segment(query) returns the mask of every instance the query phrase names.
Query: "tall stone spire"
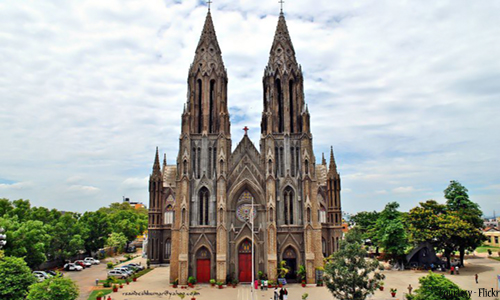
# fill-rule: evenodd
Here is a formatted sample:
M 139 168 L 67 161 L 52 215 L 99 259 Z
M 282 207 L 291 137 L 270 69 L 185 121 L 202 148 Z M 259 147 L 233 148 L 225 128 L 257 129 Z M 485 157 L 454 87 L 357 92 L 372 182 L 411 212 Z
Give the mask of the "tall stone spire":
M 161 177 L 161 170 L 160 166 L 159 157 L 158 147 L 156 147 L 155 161 L 154 162 L 152 176 L 153 179 L 157 177 Z
M 207 61 L 210 60 L 215 60 L 216 62 L 221 64 L 222 69 L 224 69 L 221 53 L 221 50 L 217 38 L 215 30 L 210 11 L 208 11 L 203 29 L 200 38 L 199 42 L 196 49 L 195 56 L 192 67 L 196 68 L 200 66 L 195 64 L 201 60 Z
M 292 42 L 287 26 L 285 18 L 283 13 L 281 11 L 279 18 L 274 37 L 273 43 L 271 48 L 268 66 L 272 66 L 276 69 L 283 65 L 286 69 L 291 62 L 295 68 L 297 64 L 294 48 Z
M 338 174 L 337 170 L 337 166 L 335 161 L 333 149 L 333 145 L 331 148 L 330 156 L 329 173 L 329 174 L 334 175 Z

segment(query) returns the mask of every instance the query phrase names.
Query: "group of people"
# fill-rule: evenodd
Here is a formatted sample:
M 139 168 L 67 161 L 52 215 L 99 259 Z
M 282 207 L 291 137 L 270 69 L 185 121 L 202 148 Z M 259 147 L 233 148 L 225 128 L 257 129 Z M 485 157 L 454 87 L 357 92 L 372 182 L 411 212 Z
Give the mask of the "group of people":
M 278 290 L 277 286 L 276 288 L 275 286 L 274 293 L 274 299 L 272 298 L 269 300 L 287 300 L 288 298 L 288 292 L 286 288 L 282 288 Z

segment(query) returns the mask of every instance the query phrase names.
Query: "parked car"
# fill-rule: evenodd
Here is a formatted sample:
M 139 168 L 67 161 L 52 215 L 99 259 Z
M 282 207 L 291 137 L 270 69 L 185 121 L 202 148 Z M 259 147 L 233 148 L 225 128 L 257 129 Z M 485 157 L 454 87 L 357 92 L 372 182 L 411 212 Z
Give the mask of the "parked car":
M 121 267 L 116 267 L 118 268 L 114 268 L 114 270 L 118 270 L 123 272 L 129 275 L 130 277 L 134 272 L 128 269 L 129 268 Z
M 45 272 L 48 273 L 50 275 L 57 277 L 63 277 L 63 273 L 62 273 L 58 271 L 50 270 Z
M 112 270 L 108 272 L 108 277 L 114 277 L 124 279 L 128 278 L 130 276 L 127 273 L 121 270 Z
M 45 279 L 47 279 L 53 276 L 44 271 L 33 271 L 33 275 L 34 273 L 36 277 L 37 276 L 39 275 L 41 276 Z
M 130 246 L 126 249 L 127 254 L 128 253 L 135 253 L 136 251 L 136 247 L 132 245 Z
M 92 266 L 93 265 L 89 262 L 86 262 L 82 260 L 78 260 L 74 262 L 74 263 L 79 265 L 83 267 L 83 268 L 87 268 Z
M 122 266 L 122 267 L 127 269 L 133 273 L 135 273 L 139 271 L 139 269 L 137 267 L 129 265 L 126 265 Z
M 145 268 L 145 267 L 139 264 L 135 263 L 129 263 L 128 265 L 135 267 L 139 270 L 144 270 Z
M 86 262 L 88 262 L 94 265 L 96 265 L 100 264 L 100 261 L 91 257 L 87 257 L 83 260 Z
M 64 270 L 69 271 L 82 271 L 83 269 L 83 267 L 74 263 L 68 263 L 64 265 Z
M 37 278 L 35 279 L 39 282 L 43 282 L 46 279 L 42 274 L 33 272 L 33 275 Z

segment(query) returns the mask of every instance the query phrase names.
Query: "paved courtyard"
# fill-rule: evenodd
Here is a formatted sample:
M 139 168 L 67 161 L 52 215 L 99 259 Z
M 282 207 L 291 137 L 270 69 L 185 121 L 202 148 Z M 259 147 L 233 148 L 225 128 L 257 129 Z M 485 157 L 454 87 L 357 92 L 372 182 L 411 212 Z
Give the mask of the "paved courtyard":
M 236 288 L 226 288 L 219 290 L 208 285 L 199 285 L 191 289 L 173 289 L 169 283 L 169 267 L 159 267 L 140 278 L 138 282 L 133 283 L 116 292 L 111 294 L 112 300 L 153 299 L 181 299 L 174 295 L 176 291 L 189 293 L 194 291 L 200 294 L 196 296 L 196 300 L 220 300 L 224 299 L 237 300 L 251 300 L 250 285 L 240 285 Z M 478 288 L 497 289 L 496 275 L 500 273 L 500 262 L 482 257 L 478 257 L 466 260 L 466 268 L 461 269 L 460 275 L 447 275 L 445 276 L 458 284 L 462 289 L 473 290 L 472 299 L 495 299 L 495 297 L 480 297 Z M 388 270 L 383 272 L 386 276 L 384 292 L 377 291 L 371 299 L 377 300 L 394 299 L 404 299 L 409 283 L 416 289 L 418 285 L 418 278 L 428 273 L 423 271 L 396 271 Z M 328 299 L 335 300 L 325 287 L 310 287 L 302 288 L 299 284 L 288 285 L 289 300 L 300 300 L 303 293 L 309 293 L 309 300 Z M 272 296 L 272 290 L 267 291 L 256 291 L 255 300 L 269 300 Z M 390 288 L 398 288 L 396 298 L 392 298 L 389 291 Z M 475 285 L 474 274 L 479 274 L 479 284 Z M 184 299 L 190 300 L 190 295 Z

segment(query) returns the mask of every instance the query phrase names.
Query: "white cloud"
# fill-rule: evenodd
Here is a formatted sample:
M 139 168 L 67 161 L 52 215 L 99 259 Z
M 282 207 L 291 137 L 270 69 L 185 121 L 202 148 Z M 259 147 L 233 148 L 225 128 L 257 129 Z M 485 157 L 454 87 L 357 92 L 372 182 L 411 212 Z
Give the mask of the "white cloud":
M 98 188 L 93 186 L 77 185 L 73 185 L 69 187 L 68 186 L 68 191 L 75 192 L 82 192 L 86 194 L 95 194 L 99 192 L 101 190 Z
M 285 3 L 285 10 L 291 36 L 304 72 L 305 94 L 309 109 L 317 159 L 334 144 L 344 192 L 343 207 L 346 211 L 381 209 L 388 201 L 399 201 L 403 210 L 431 197 L 438 198 L 452 178 L 462 182 L 486 212 L 496 208 L 495 189 L 484 188 L 500 184 L 499 156 L 500 139 L 496 130 L 500 125 L 499 113 L 500 79 L 500 25 L 498 1 L 425 1 L 396 3 L 392 1 L 320 1 L 312 5 L 307 1 Z M 148 198 L 146 179 L 151 170 L 155 146 L 166 152 L 170 163 L 174 162 L 177 152 L 182 107 L 186 99 L 186 79 L 206 14 L 206 8 L 197 1 L 74 1 L 30 1 L 9 0 L 0 2 L 0 94 L 0 139 L 5 146 L 0 148 L 0 177 L 13 182 L 33 182 L 30 189 L 15 189 L 0 181 L 1 197 L 30 198 L 33 204 L 78 211 L 91 210 L 126 197 L 146 203 Z M 250 126 L 250 138 L 258 145 L 263 74 L 277 21 L 278 3 L 221 0 L 213 3 L 212 13 L 229 78 L 229 102 L 234 146 L 243 135 L 242 126 Z M 68 188 L 60 183 L 91 188 L 84 197 L 75 191 L 59 192 Z M 414 191 L 402 194 L 393 191 L 406 187 L 415 187 Z

